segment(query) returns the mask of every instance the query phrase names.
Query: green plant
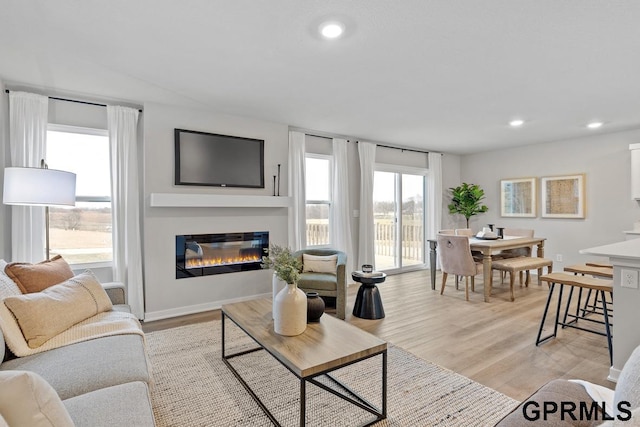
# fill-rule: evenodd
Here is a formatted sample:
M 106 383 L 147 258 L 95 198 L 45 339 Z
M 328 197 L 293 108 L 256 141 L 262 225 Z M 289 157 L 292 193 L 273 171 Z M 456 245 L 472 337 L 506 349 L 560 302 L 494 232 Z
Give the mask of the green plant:
M 278 278 L 289 284 L 297 283 L 302 265 L 301 261 L 297 257 L 293 256 L 292 252 L 289 247 L 284 247 L 272 244 L 268 252 L 268 255 L 262 257 L 262 268 L 268 269 L 273 268 Z
M 452 201 L 448 206 L 450 214 L 460 214 L 464 216 L 466 220 L 466 225 L 469 229 L 469 220 L 472 216 L 489 211 L 486 205 L 481 204 L 481 202 L 484 198 L 484 190 L 476 184 L 463 183 L 463 184 L 457 187 L 449 189 L 452 196 Z

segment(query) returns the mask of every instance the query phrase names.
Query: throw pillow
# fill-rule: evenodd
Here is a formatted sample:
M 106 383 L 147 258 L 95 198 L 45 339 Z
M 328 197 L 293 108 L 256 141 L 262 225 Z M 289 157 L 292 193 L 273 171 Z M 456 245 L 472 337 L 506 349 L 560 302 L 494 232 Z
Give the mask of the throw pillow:
M 74 274 L 67 262 L 59 255 L 51 259 L 43 261 L 37 264 L 23 263 L 16 262 L 7 264 L 5 268 L 6 273 L 18 286 L 23 294 L 42 291 L 50 286 L 61 283 L 68 279 L 72 278 Z
M 314 255 L 308 254 L 303 254 L 303 272 L 311 272 L 324 273 L 337 274 L 337 255 L 323 256 Z
M 86 271 L 60 284 L 52 286 L 41 292 L 8 297 L 4 299 L 4 304 L 12 313 L 21 329 L 22 333 L 30 348 L 38 347 L 53 337 L 80 322 L 101 312 L 109 311 L 113 308 L 111 301 L 97 278 L 90 271 Z
M 42 377 L 35 373 L 27 371 L 8 371 L 0 371 L 0 412 L 8 425 L 12 426 L 49 427 L 54 426 L 59 427 L 74 426 L 73 421 L 55 390 Z

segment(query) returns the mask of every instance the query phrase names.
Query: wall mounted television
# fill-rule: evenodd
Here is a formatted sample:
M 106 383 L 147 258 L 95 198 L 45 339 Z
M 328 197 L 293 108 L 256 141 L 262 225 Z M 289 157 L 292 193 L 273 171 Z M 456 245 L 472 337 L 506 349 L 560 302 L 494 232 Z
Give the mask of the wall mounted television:
M 175 185 L 184 185 L 230 187 L 264 188 L 264 140 L 216 134 L 180 129 L 175 129 Z

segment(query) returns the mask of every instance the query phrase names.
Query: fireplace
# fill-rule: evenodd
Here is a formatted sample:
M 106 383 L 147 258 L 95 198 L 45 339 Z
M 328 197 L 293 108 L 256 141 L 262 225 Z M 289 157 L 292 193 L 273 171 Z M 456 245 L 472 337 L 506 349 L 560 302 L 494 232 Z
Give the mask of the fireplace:
M 265 250 L 269 248 L 269 232 L 242 232 L 240 233 L 230 233 L 187 235 L 176 236 L 176 279 L 253 270 L 261 269 L 262 256 L 266 254 Z

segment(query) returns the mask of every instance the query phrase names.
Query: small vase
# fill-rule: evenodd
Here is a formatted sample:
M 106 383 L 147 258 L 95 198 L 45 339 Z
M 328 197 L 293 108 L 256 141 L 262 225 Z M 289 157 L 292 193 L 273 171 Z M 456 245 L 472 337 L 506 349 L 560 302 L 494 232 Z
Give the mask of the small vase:
M 306 292 L 307 300 L 307 323 L 319 322 L 320 317 L 324 314 L 325 304 L 323 299 L 319 296 L 317 292 Z
M 273 315 L 274 321 L 274 331 L 278 334 L 286 336 L 293 336 L 298 335 L 304 332 L 306 328 L 307 318 L 307 295 L 294 284 L 289 284 L 276 295 Z
M 275 308 L 275 303 L 277 294 L 284 288 L 286 287 L 286 282 L 280 279 L 276 274 L 277 273 L 273 273 L 272 282 L 272 318 L 274 318 Z

